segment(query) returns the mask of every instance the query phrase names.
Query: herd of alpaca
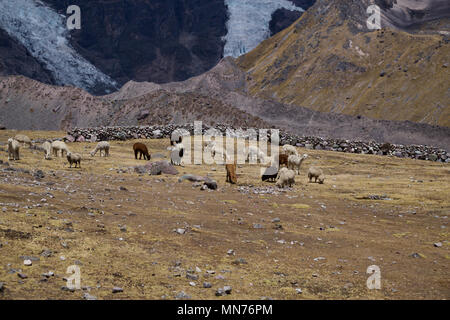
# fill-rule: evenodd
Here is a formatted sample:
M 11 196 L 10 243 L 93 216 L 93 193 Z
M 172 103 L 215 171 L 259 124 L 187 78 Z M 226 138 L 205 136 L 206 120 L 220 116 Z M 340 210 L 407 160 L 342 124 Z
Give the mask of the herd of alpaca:
M 276 163 L 257 147 L 251 146 L 244 150 L 244 158 L 251 163 L 255 163 L 259 160 L 262 164 L 269 164 L 261 178 L 263 182 L 272 181 L 280 188 L 291 187 L 295 184 L 295 176 L 300 174 L 300 169 L 304 160 L 308 158 L 307 154 L 299 155 L 296 148 L 290 145 L 284 145 L 281 149 L 278 160 Z M 46 141 L 36 148 L 44 151 L 44 160 L 52 160 L 52 155 L 55 157 L 64 157 L 64 153 L 71 169 L 73 164 L 76 168 L 81 168 L 82 155 L 71 152 L 65 142 L 56 140 L 52 142 Z M 236 162 L 230 164 L 228 160 L 230 157 L 224 149 L 213 141 L 209 141 L 203 146 L 205 151 L 209 153 L 213 159 L 225 159 L 226 183 L 237 184 L 237 167 Z M 9 160 L 20 160 L 20 149 L 21 145 L 32 147 L 32 142 L 30 138 L 20 133 L 13 138 L 8 139 L 7 149 Z M 180 134 L 172 135 L 171 141 L 171 146 L 168 148 L 171 152 L 171 163 L 178 166 L 182 166 L 182 161 L 185 151 L 183 143 L 183 136 Z M 151 156 L 147 147 L 145 144 L 138 142 L 133 145 L 134 156 L 136 160 L 150 160 Z M 106 141 L 100 141 L 90 153 L 93 158 L 98 152 L 101 157 L 110 157 L 110 144 Z M 310 167 L 307 174 L 309 181 L 323 184 L 325 178 L 323 172 L 320 168 Z

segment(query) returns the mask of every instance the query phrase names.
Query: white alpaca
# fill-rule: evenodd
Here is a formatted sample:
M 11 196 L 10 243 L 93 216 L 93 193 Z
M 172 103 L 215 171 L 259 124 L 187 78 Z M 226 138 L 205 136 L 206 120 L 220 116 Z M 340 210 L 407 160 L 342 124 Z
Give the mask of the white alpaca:
M 282 150 L 283 153 L 287 155 L 298 155 L 298 153 L 295 147 L 291 145 L 283 145 Z
M 212 158 L 214 159 L 218 158 L 223 160 L 225 164 L 232 160 L 231 159 L 231 158 L 224 148 L 217 145 L 215 141 L 210 141 L 205 144 L 205 151 L 210 153 Z
M 98 151 L 100 152 L 100 158 L 102 155 L 102 150 L 103 152 L 105 157 L 107 157 L 109 156 L 110 144 L 106 141 L 102 141 L 98 143 L 95 149 L 91 151 L 90 155 L 91 155 L 93 158 Z
M 32 143 L 30 138 L 27 136 L 22 134 L 18 134 L 13 138 L 20 143 L 23 143 L 23 146 L 29 145 L 27 146 L 31 147 Z
M 312 167 L 310 167 L 308 173 L 309 182 L 312 182 L 313 177 L 314 178 L 316 183 L 323 184 L 324 182 L 325 176 L 324 178 L 323 172 L 320 168 Z
M 301 155 L 303 156 L 294 155 L 290 155 L 288 158 L 288 168 L 297 171 L 297 174 L 300 174 L 300 169 L 302 162 L 309 156 L 306 154 Z
M 8 140 L 8 159 L 11 160 L 20 160 L 19 152 L 20 148 L 20 143 L 16 140 L 11 138 L 9 139 Z
M 265 153 L 261 151 L 258 147 L 254 146 L 251 146 L 248 148 L 247 159 L 249 162 L 256 163 L 258 159 L 259 159 L 261 163 L 265 163 L 269 162 L 267 157 Z
M 53 141 L 51 145 L 52 151 L 56 158 L 57 156 L 58 158 L 58 151 L 62 152 L 61 153 L 61 157 L 65 156 L 64 155 L 64 152 L 66 152 L 66 154 L 70 152 L 65 142 L 59 141 Z
M 42 149 L 45 151 L 45 155 L 44 158 L 46 160 L 51 160 L 52 147 L 50 142 L 49 141 L 45 141 L 42 145 Z
M 285 167 L 284 167 L 280 169 L 278 173 L 277 178 L 276 186 L 283 188 L 286 186 L 292 187 L 291 186 L 296 183 L 295 182 L 295 171 L 289 169 Z
M 185 150 L 185 148 L 183 144 L 181 143 L 176 143 L 171 149 L 171 162 L 173 165 L 180 166 L 182 165 L 182 161 Z

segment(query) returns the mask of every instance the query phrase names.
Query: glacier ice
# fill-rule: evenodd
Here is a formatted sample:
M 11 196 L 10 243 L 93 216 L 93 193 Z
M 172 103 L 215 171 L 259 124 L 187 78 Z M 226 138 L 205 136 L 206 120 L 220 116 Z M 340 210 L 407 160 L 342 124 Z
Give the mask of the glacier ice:
M 224 49 L 224 56 L 230 56 L 237 57 L 255 48 L 261 42 L 270 36 L 269 24 L 270 24 L 272 13 L 279 9 L 283 8 L 294 11 L 305 11 L 301 8 L 296 6 L 291 2 L 287 0 L 225 0 L 225 4 L 228 6 L 229 18 L 227 22 L 227 35 L 223 38 L 226 41 Z
M 65 17 L 59 14 L 52 9 L 44 5 L 41 1 L 29 0 L 0 0 L 0 27 L 24 46 L 26 47 L 32 56 L 45 65 L 45 66 L 53 75 L 58 85 L 71 85 L 82 88 L 89 91 L 95 88 L 114 88 L 118 85 L 110 77 L 104 74 L 88 61 L 75 51 L 68 41 L 70 34 L 67 29 Z

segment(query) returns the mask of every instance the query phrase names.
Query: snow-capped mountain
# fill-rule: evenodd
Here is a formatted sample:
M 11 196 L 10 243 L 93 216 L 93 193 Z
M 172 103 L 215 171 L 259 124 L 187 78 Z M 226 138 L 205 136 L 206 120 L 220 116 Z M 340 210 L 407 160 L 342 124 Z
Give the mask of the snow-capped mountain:
M 97 94 L 106 93 L 119 87 L 130 80 L 162 83 L 182 81 L 210 70 L 225 56 L 237 57 L 252 50 L 263 40 L 288 27 L 313 5 L 326 11 L 330 3 L 323 0 L 108 0 L 0 0 L 0 75 L 20 74 L 52 84 L 76 86 Z M 341 22 L 357 18 L 359 25 L 365 25 L 367 3 L 377 3 L 382 9 L 383 25 L 404 28 L 414 26 L 417 22 L 432 21 L 448 16 L 450 10 L 448 0 L 390 0 L 356 1 L 347 0 L 338 2 L 349 10 L 342 10 Z M 81 10 L 81 30 L 67 30 L 66 23 L 68 5 L 78 5 Z M 351 14 L 356 8 L 360 11 L 357 15 Z
M 69 42 L 70 34 L 66 27 L 65 18 L 39 1 L 25 0 L 0 0 L 0 27 L 26 48 L 30 54 L 50 71 L 58 85 L 71 85 L 88 90 L 93 90 L 97 89 L 106 90 L 116 87 L 117 83 L 108 76 L 101 72 L 97 68 L 78 53 L 74 49 Z
M 40 80 L 45 79 L 52 84 L 76 86 L 95 93 L 104 93 L 131 80 L 162 83 L 183 80 L 200 74 L 215 66 L 222 57 L 230 55 L 236 57 L 252 49 L 276 31 L 270 29 L 274 19 L 278 28 L 287 26 L 300 16 L 303 10 L 300 5 L 308 6 L 313 0 L 143 0 L 139 1 L 121 0 L 115 1 L 75 0 L 71 1 L 47 0 L 0 0 L 0 75 L 21 74 Z M 68 5 L 78 5 L 81 10 L 81 30 L 68 31 L 66 27 L 66 11 Z M 12 43 L 22 51 L 27 51 L 32 58 L 27 64 L 19 59 L 16 52 L 5 54 L 6 48 L 2 48 L 2 43 Z M 294 13 L 290 20 L 283 15 L 273 19 L 273 14 L 281 10 Z M 40 65 L 50 76 L 39 76 L 43 72 L 37 70 L 36 65 Z

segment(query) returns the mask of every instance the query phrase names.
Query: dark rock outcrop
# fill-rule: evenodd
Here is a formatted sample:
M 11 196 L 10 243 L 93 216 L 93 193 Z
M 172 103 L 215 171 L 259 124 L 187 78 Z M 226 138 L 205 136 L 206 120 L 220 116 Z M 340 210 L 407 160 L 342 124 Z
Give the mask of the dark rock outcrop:
M 24 47 L 14 39 L 9 36 L 6 32 L 0 29 L 0 76 L 7 75 L 23 75 L 27 77 L 32 78 L 44 83 L 50 84 L 54 84 L 55 82 L 51 73 L 47 70 L 35 59 L 30 55 L 25 47 Z
M 71 1 L 43 0 L 63 15 L 69 5 L 77 5 L 81 8 L 82 20 L 82 28 L 71 32 L 71 43 L 76 50 L 103 72 L 122 84 L 130 80 L 164 83 L 172 81 L 180 81 L 202 73 L 213 67 L 222 57 L 224 44 L 222 38 L 226 33 L 227 10 L 223 0 L 144 0 L 140 1 L 128 0 L 106 1 L 76 0 Z
M 272 19 L 269 26 L 271 35 L 272 36 L 288 27 L 293 23 L 299 18 L 300 18 L 303 13 L 298 11 L 292 11 L 285 9 L 277 9 L 272 15 Z M 306 11 L 310 7 L 314 4 L 316 0 L 289 0 L 297 6 L 300 7 Z

